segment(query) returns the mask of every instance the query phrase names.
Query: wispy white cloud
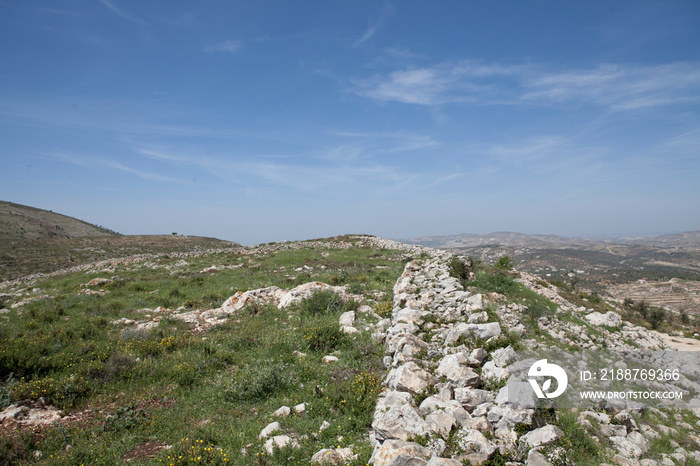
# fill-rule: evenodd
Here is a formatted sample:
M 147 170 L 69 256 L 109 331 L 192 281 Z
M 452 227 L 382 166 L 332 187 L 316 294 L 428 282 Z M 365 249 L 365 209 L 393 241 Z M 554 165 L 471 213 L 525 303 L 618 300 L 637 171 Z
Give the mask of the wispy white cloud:
M 371 38 L 384 24 L 388 18 L 394 11 L 394 7 L 389 0 L 385 0 L 377 18 L 369 23 L 368 28 L 361 38 L 359 38 L 355 43 L 356 47 Z
M 426 56 L 409 51 L 411 50 L 395 47 L 391 47 L 384 49 L 384 53 L 390 56 L 400 58 L 420 58 L 422 59 L 427 58 Z
M 43 153 L 44 156 L 70 163 L 76 165 L 90 167 L 105 167 L 114 169 L 134 175 L 147 180 L 169 182 L 183 182 L 181 180 L 156 173 L 149 172 L 133 168 L 120 162 L 110 158 L 91 156 L 89 157 L 82 155 L 58 152 Z
M 660 65 L 647 66 L 611 64 L 601 65 L 593 69 L 571 70 L 555 73 L 543 73 L 528 80 L 522 84 L 529 90 L 521 96 L 522 101 L 559 103 L 574 102 L 580 103 L 588 102 L 620 110 L 631 110 L 680 103 L 697 102 L 700 98 L 700 65 L 680 62 Z
M 632 110 L 676 104 L 700 102 L 700 64 L 682 62 L 657 65 L 606 64 L 587 69 L 570 69 L 558 71 L 550 71 L 541 66 L 488 64 L 468 60 L 457 62 L 445 62 L 429 67 L 403 69 L 365 79 L 354 80 L 356 94 L 378 100 L 433 106 L 449 103 L 469 103 L 479 105 L 505 104 L 510 105 L 599 105 L 614 110 Z
M 547 136 L 530 137 L 526 140 L 506 145 L 502 144 L 495 145 L 488 149 L 488 153 L 503 160 L 525 160 L 537 157 L 554 149 L 563 147 L 567 141 L 563 138 L 558 136 Z
M 231 53 L 237 52 L 241 46 L 240 42 L 231 40 L 227 41 L 216 44 L 205 46 L 203 50 L 208 53 L 222 52 Z
M 385 195 L 415 186 L 419 189 L 428 190 L 456 178 L 459 174 L 422 170 L 418 167 L 409 167 L 399 163 L 397 159 L 371 160 L 364 154 L 365 148 L 341 144 L 337 146 L 315 151 L 315 155 L 301 154 L 287 157 L 238 154 L 203 155 L 199 153 L 166 146 L 134 147 L 135 151 L 150 158 L 176 165 L 187 165 L 205 170 L 226 183 L 239 185 L 247 189 L 288 189 L 301 193 L 314 193 L 326 196 L 346 196 L 349 192 L 357 196 L 374 195 Z
M 133 15 L 126 12 L 120 8 L 115 5 L 111 0 L 98 0 L 113 12 L 124 19 L 130 22 L 144 26 L 148 26 L 147 22 Z
M 462 61 L 457 63 L 447 62 L 430 67 L 414 68 L 394 71 L 387 76 L 377 76 L 362 80 L 355 80 L 355 91 L 360 95 L 383 101 L 394 101 L 424 105 L 438 105 L 451 102 L 478 102 L 486 99 L 501 101 L 509 91 L 504 88 L 499 88 L 485 78 L 506 77 L 522 73 L 522 67 L 495 65 L 486 65 L 471 61 Z

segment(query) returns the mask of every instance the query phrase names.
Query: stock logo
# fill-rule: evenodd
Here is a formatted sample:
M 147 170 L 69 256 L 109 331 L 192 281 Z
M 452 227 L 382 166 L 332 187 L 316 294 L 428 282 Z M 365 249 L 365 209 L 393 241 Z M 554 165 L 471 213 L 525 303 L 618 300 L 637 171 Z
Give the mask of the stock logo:
M 548 363 L 545 358 L 534 363 L 530 368 L 528 374 L 528 380 L 538 398 L 555 398 L 563 394 L 568 385 L 568 378 L 566 372 L 558 365 Z M 552 379 L 556 379 L 557 385 L 556 390 L 549 392 L 552 384 Z M 547 377 L 540 388 L 540 386 L 537 379 L 539 377 Z

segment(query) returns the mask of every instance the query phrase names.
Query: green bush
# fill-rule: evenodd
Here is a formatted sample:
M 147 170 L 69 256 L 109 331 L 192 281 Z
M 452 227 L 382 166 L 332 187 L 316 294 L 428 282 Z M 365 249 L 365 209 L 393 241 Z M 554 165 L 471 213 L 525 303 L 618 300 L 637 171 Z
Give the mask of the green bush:
M 328 323 L 320 323 L 306 328 L 303 332 L 303 339 L 309 349 L 313 351 L 329 352 L 334 350 L 340 346 L 345 342 L 345 335 L 340 328 L 338 324 L 334 322 Z
M 450 261 L 448 264 L 448 271 L 450 276 L 459 280 L 462 285 L 466 286 L 471 270 L 470 264 L 465 263 L 463 260 L 455 256 Z
M 512 269 L 514 265 L 514 262 L 506 255 L 504 255 L 500 257 L 495 265 L 496 268 L 508 270 Z
M 291 378 L 288 366 L 283 364 L 276 364 L 272 365 L 258 365 L 253 367 L 249 367 L 245 372 L 240 374 L 236 380 L 226 392 L 226 398 L 230 401 L 256 401 L 267 398 L 278 392 L 286 389 L 291 383 Z
M 26 399 L 37 399 L 44 396 L 48 403 L 63 409 L 71 408 L 81 398 L 89 394 L 91 390 L 91 386 L 89 382 L 82 377 L 74 377 L 70 376 L 57 379 L 50 377 L 29 381 L 19 381 L 14 387 L 12 394 L 12 398 L 14 401 Z
M 518 283 L 515 282 L 512 277 L 504 273 L 498 273 L 478 272 L 475 277 L 472 284 L 481 290 L 492 292 L 497 292 L 507 296 L 517 291 L 518 287 Z
M 390 318 L 393 310 L 393 300 L 386 300 L 382 301 L 376 305 L 375 310 L 376 314 L 383 318 Z
M 666 313 L 664 309 L 656 308 L 651 308 L 648 314 L 648 318 L 647 319 L 651 325 L 652 329 L 658 329 L 666 318 Z
M 302 300 L 299 304 L 299 309 L 305 314 L 315 316 L 330 315 L 339 313 L 344 308 L 344 301 L 337 293 L 329 290 L 318 290 Z
M 143 423 L 146 417 L 144 411 L 137 408 L 135 403 L 128 406 L 119 407 L 116 411 L 114 415 L 108 416 L 103 426 L 103 431 L 108 432 L 127 431 L 139 426 Z

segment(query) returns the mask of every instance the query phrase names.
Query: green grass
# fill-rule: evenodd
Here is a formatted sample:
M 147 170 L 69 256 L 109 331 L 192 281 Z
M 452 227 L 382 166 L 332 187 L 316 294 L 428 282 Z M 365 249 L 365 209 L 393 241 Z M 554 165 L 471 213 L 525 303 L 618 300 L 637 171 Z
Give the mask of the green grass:
M 470 287 L 474 287 L 478 292 L 496 292 L 504 295 L 509 302 L 520 304 L 525 307 L 522 321 L 531 337 L 544 338 L 536 321 L 541 317 L 554 315 L 557 310 L 557 304 L 531 290 L 522 284 L 515 281 L 512 273 L 507 271 L 480 265 L 481 270 L 477 271 L 473 280 L 467 283 Z
M 151 331 L 131 331 L 109 323 L 120 318 L 144 320 L 143 308 L 204 309 L 215 307 L 237 291 L 269 286 L 290 288 L 308 281 L 336 282 L 351 287 L 372 306 L 390 296 L 394 282 L 402 272 L 405 260 L 397 251 L 357 248 L 344 250 L 328 248 L 285 250 L 254 255 L 238 250 L 186 258 L 187 264 L 178 264 L 180 258 L 158 257 L 143 263 L 119 265 L 116 270 L 97 274 L 78 273 L 51 278 L 34 284 L 51 298 L 36 300 L 6 314 L 0 328 L 0 403 L 42 396 L 49 402 L 75 416 L 74 420 L 26 434 L 0 433 L 0 465 L 4 458 L 49 465 L 120 464 L 124 455 L 150 442 L 172 446 L 144 464 L 196 464 L 197 458 L 210 464 L 308 464 L 311 456 L 322 447 L 351 446 L 359 456 L 356 464 L 365 464 L 372 450 L 365 436 L 383 376 L 383 349 L 372 342 L 368 333 L 348 336 L 338 330 L 338 316 L 347 309 L 357 310 L 358 302 L 339 302 L 333 294 L 320 294 L 287 310 L 252 304 L 231 316 L 226 322 L 204 333 L 194 333 L 182 322 L 165 316 Z M 301 448 L 264 456 L 258 432 L 274 419 L 270 415 L 282 405 L 291 406 L 307 402 L 306 412 L 281 419 L 282 433 L 295 436 Z M 102 297 L 78 294 L 91 278 L 116 276 L 111 284 L 87 287 L 111 291 Z M 334 365 L 323 365 L 320 358 L 332 351 L 340 360 Z M 237 266 L 212 273 L 200 273 L 212 265 Z M 331 427 L 319 432 L 322 421 L 330 422 Z M 31 453 L 36 450 L 43 452 L 39 461 Z M 294 271 L 305 264 L 311 271 Z M 239 454 L 244 448 L 249 452 L 245 458 Z

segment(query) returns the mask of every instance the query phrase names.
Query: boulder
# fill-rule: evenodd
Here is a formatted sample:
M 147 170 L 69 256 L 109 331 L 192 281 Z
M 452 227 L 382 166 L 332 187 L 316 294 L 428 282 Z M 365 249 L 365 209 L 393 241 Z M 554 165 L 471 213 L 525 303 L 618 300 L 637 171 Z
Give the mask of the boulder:
M 61 419 L 61 413 L 58 409 L 46 404 L 42 397 L 37 400 L 23 400 L 10 405 L 0 413 L 0 426 L 26 425 L 33 426 L 51 424 Z
M 435 433 L 444 437 L 448 435 L 457 422 L 454 416 L 442 410 L 438 410 L 428 415 L 425 420 L 430 430 Z
M 552 463 L 548 461 L 546 457 L 541 453 L 535 449 L 529 451 L 525 465 L 528 466 L 552 466 Z
M 387 440 L 375 450 L 370 461 L 374 461 L 375 466 L 422 466 L 427 464 L 427 460 L 431 457 L 431 452 L 426 448 L 416 443 L 397 440 Z
M 439 377 L 444 375 L 455 387 L 463 387 L 474 386 L 478 384 L 480 380 L 479 374 L 466 365 L 468 358 L 462 353 L 456 353 L 445 356 L 440 362 L 436 372 Z
M 463 463 L 454 459 L 445 458 L 441 458 L 436 456 L 434 456 L 427 462 L 426 466 L 462 466 Z
M 527 446 L 530 448 L 551 444 L 563 436 L 563 431 L 555 425 L 547 425 L 531 431 L 522 436 L 520 440 Z
M 448 333 L 445 341 L 445 345 L 453 344 L 463 337 L 476 337 L 485 340 L 501 334 L 501 328 L 499 322 L 493 322 L 489 323 L 477 324 L 461 323 L 457 325 L 451 330 Z
M 495 452 L 496 448 L 480 431 L 473 429 L 462 429 L 457 434 L 456 441 L 459 448 L 463 453 L 459 454 L 456 459 L 465 463 L 473 465 L 480 465 L 485 463 L 491 455 Z
M 491 353 L 491 359 L 497 367 L 505 368 L 517 359 L 517 353 L 510 345 L 505 348 L 499 348 Z
M 353 311 L 349 311 L 342 314 L 341 315 L 339 319 L 339 325 L 342 327 L 346 326 L 350 327 L 354 325 L 356 318 L 355 312 Z
M 280 449 L 288 446 L 294 448 L 299 448 L 299 444 L 295 440 L 290 437 L 286 435 L 278 435 L 280 436 L 275 436 L 267 440 L 264 444 L 264 448 L 268 454 L 272 455 L 276 449 Z
M 336 448 L 334 449 L 323 449 L 314 454 L 311 459 L 311 464 L 318 464 L 341 465 L 354 461 L 358 455 L 352 453 L 354 452 L 349 448 Z
M 610 311 L 605 314 L 602 314 L 598 312 L 593 312 L 584 316 L 584 317 L 591 325 L 598 326 L 616 327 L 622 325 L 622 320 L 619 314 L 612 311 Z
M 269 424 L 260 432 L 260 433 L 258 437 L 261 439 L 267 438 L 268 436 L 274 432 L 278 432 L 280 430 L 280 426 L 279 422 L 273 422 Z
M 429 314 L 429 312 L 419 310 L 412 308 L 408 307 L 400 310 L 396 314 L 394 318 L 394 322 L 399 323 L 403 323 L 416 325 L 420 326 L 423 322 L 425 316 Z
M 457 388 L 455 391 L 455 400 L 459 402 L 468 412 L 472 412 L 475 408 L 481 404 L 494 401 L 494 396 L 492 392 L 485 390 L 469 388 Z
M 291 412 L 291 408 L 287 406 L 282 406 L 272 414 L 273 416 L 278 417 L 285 417 L 289 416 Z
M 431 374 L 420 368 L 415 362 L 409 362 L 390 371 L 386 380 L 386 386 L 393 390 L 409 392 L 416 394 L 422 393 L 428 386 L 435 382 Z
M 408 392 L 389 391 L 378 399 L 374 414 L 374 419 L 372 423 L 372 427 L 377 437 L 381 439 L 397 439 L 406 441 L 413 436 L 422 436 L 428 433 L 429 429 L 428 426 L 423 418 L 410 403 L 412 398 Z

